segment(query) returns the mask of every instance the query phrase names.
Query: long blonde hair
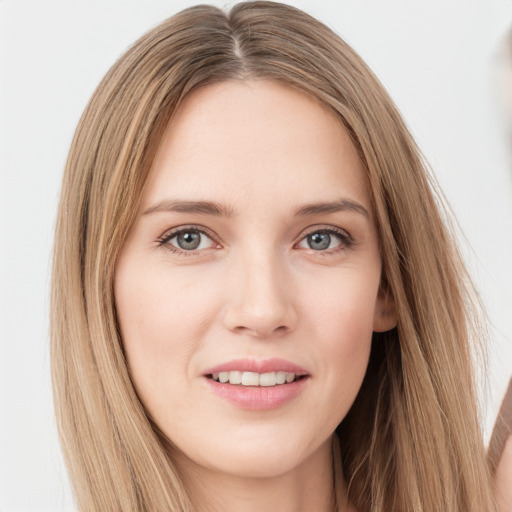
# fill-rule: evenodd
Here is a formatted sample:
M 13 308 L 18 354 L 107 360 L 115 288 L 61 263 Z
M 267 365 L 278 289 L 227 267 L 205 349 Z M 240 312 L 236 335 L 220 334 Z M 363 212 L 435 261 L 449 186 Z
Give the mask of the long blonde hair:
M 195 88 L 220 81 L 258 79 L 279 80 L 308 93 L 334 112 L 350 133 L 368 175 L 383 261 L 383 285 L 395 300 L 399 324 L 391 332 L 374 335 L 368 372 L 353 407 L 337 429 L 340 441 L 338 455 L 351 499 L 360 512 L 485 512 L 493 510 L 488 472 L 477 414 L 470 339 L 472 320 L 466 274 L 440 212 L 438 196 L 419 151 L 391 99 L 360 57 L 328 27 L 296 8 L 273 2 L 259 1 L 236 4 L 228 13 L 212 6 L 194 6 L 175 15 L 143 36 L 117 61 L 99 85 L 81 118 L 70 150 L 63 182 L 55 237 L 51 311 L 51 355 L 55 404 L 62 445 L 80 511 L 193 511 L 192 503 L 172 461 L 172 446 L 148 418 L 132 386 L 123 353 L 114 304 L 113 281 L 115 261 L 132 222 L 162 132 L 181 100 Z

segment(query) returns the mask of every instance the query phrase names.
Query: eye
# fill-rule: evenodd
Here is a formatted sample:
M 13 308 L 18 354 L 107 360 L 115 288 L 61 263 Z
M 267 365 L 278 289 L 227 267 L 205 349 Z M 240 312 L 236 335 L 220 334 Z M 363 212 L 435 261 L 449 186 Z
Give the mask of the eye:
M 298 247 L 321 252 L 327 252 L 341 250 L 350 247 L 354 243 L 349 234 L 343 231 L 332 228 L 327 229 L 322 229 L 311 232 L 308 234 L 299 242 Z
M 211 237 L 207 235 L 205 231 L 195 228 L 182 228 L 166 234 L 159 240 L 159 245 L 164 246 L 164 245 L 173 252 L 179 252 L 183 253 L 212 248 L 215 244 Z

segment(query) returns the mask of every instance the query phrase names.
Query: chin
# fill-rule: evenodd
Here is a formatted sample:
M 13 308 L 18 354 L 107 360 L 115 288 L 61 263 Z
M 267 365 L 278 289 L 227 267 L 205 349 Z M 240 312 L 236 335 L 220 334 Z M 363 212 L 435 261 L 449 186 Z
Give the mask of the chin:
M 273 478 L 281 476 L 296 469 L 316 455 L 327 453 L 330 457 L 330 438 L 313 440 L 310 435 L 302 435 L 290 436 L 288 429 L 271 433 L 267 431 L 253 432 L 245 432 L 241 435 L 220 436 L 210 435 L 207 441 L 194 446 L 181 446 L 182 452 L 195 467 L 241 478 Z M 325 452 L 321 448 L 328 448 Z
M 295 453 L 288 453 L 277 450 L 272 453 L 242 449 L 236 453 L 226 453 L 224 461 L 217 461 L 214 468 L 218 472 L 242 478 L 274 478 L 284 475 L 300 466 L 303 461 L 301 454 Z

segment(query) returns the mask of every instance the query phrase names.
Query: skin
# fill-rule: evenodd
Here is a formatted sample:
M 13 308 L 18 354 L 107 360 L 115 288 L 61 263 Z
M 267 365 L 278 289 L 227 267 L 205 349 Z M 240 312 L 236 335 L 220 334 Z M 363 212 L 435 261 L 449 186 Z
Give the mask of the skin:
M 269 80 L 212 84 L 189 94 L 172 118 L 157 153 L 137 216 L 117 262 L 115 281 L 116 304 L 128 365 L 137 391 L 150 416 L 176 448 L 173 457 L 199 508 L 229 512 L 270 510 L 333 512 L 331 439 L 333 432 L 349 410 L 361 385 L 368 363 L 372 332 L 389 330 L 397 323 L 392 303 L 381 290 L 381 260 L 365 175 L 358 154 L 344 127 L 325 107 L 291 87 Z M 204 373 L 207 368 L 238 358 L 266 359 L 277 357 L 291 361 L 310 372 L 301 395 L 273 410 L 244 410 L 211 393 Z M 229 212 L 229 216 L 193 211 L 172 211 L 170 201 L 213 201 Z M 363 208 L 295 215 L 298 208 L 314 203 L 329 203 L 347 199 Z M 181 248 L 175 229 L 204 229 L 199 248 L 187 251 Z M 310 247 L 311 234 L 334 229 L 327 248 Z
M 512 436 L 509 436 L 505 444 L 501 458 L 496 471 L 496 477 L 498 512 L 512 512 Z
M 500 408 L 489 448 L 489 456 L 494 457 L 495 449 L 501 452 L 495 474 L 496 498 L 498 506 L 498 512 L 512 512 L 512 435 L 509 434 L 512 432 L 512 381 L 511 379 Z M 496 446 L 502 441 L 503 446 Z

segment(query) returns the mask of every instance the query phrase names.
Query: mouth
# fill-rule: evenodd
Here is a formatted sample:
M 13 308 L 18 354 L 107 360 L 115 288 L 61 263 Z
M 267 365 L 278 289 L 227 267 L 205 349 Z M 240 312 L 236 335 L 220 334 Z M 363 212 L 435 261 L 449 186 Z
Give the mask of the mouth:
M 281 371 L 277 371 L 262 373 L 234 370 L 236 371 L 224 371 L 207 374 L 206 377 L 216 382 L 223 384 L 230 384 L 235 386 L 250 387 L 266 387 L 285 386 L 306 378 L 309 376 L 306 374 L 298 374 L 291 372 Z
M 281 359 L 256 360 L 250 359 L 237 359 L 209 369 L 203 375 L 210 391 L 215 395 L 239 409 L 257 411 L 277 409 L 289 403 L 294 403 L 308 386 L 311 376 L 309 372 L 291 362 Z

